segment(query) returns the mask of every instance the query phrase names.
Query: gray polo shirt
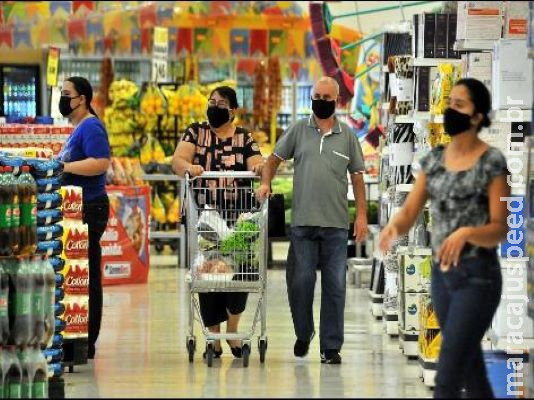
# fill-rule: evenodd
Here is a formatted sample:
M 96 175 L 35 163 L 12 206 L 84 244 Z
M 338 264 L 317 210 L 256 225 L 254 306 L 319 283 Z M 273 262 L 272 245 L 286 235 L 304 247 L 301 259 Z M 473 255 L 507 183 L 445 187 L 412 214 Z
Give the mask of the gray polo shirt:
M 356 136 L 346 124 L 337 120 L 330 134 L 322 135 L 312 115 L 297 122 L 288 128 L 277 143 L 274 152 L 276 156 L 283 160 L 294 158 L 294 171 L 292 217 L 292 226 L 306 226 L 329 227 L 348 229 L 349 223 L 347 194 L 348 190 L 348 184 L 347 171 L 351 174 L 365 172 L 362 150 L 359 141 Z

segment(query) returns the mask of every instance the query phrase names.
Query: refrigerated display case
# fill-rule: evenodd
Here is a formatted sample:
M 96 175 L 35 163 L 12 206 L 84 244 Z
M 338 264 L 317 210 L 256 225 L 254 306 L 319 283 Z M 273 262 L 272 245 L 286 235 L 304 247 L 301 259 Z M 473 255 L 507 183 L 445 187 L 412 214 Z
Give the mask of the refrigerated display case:
M 0 95 L 0 115 L 8 117 L 23 118 L 41 115 L 40 70 L 39 65 L 4 65 L 0 64 L 0 84 L 2 88 Z

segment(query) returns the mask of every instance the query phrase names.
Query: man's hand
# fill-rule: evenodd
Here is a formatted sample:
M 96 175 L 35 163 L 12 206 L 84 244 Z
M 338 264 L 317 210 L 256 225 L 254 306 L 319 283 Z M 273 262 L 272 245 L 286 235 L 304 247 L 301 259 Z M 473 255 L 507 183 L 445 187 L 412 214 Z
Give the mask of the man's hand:
M 261 177 L 262 176 L 262 172 L 264 167 L 264 163 L 257 163 L 252 169 L 252 173 L 253 171 L 256 175 Z
M 354 226 L 354 230 L 353 235 L 355 237 L 356 241 L 360 243 L 364 241 L 366 238 L 368 234 L 368 225 L 367 216 L 364 214 L 359 214 L 356 219 Z
M 192 165 L 188 168 L 187 168 L 186 172 L 188 172 L 192 178 L 197 177 L 203 174 L 204 170 L 204 169 L 202 166 L 198 165 Z
M 261 184 L 259 188 L 257 189 L 256 194 L 258 201 L 263 202 L 269 197 L 270 197 L 271 193 L 270 186 L 265 184 Z

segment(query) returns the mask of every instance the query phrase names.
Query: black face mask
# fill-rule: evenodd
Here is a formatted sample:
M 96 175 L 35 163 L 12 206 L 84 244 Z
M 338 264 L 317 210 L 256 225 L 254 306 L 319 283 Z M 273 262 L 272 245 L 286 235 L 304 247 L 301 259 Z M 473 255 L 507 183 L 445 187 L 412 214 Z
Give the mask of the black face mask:
M 444 124 L 445 130 L 450 136 L 454 136 L 466 131 L 471 128 L 471 116 L 457 111 L 451 108 L 447 108 L 444 113 Z
M 336 105 L 336 100 L 329 101 L 320 99 L 312 99 L 312 108 L 313 112 L 317 118 L 322 119 L 328 119 L 334 114 Z
M 65 96 L 61 96 L 60 99 L 59 106 L 59 110 L 62 116 L 66 118 L 67 117 L 77 108 L 79 107 L 79 105 L 74 108 L 71 107 L 70 103 L 72 99 L 80 97 L 80 96 L 73 97 Z
M 210 106 L 207 110 L 207 115 L 209 123 L 213 128 L 218 128 L 230 121 L 230 114 L 229 109 L 225 108 L 220 108 L 216 106 Z

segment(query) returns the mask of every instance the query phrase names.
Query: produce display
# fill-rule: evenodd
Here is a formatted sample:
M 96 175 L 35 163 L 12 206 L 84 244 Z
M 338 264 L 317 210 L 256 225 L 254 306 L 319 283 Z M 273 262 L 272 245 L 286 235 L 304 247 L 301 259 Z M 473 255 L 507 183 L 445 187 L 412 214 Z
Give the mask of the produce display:
M 107 185 L 128 186 L 139 186 L 143 185 L 143 179 L 142 179 L 144 172 L 141 166 L 139 159 L 124 157 L 112 157 L 110 165 L 107 172 Z
M 172 192 L 161 193 L 155 192 L 152 202 L 151 215 L 152 219 L 158 224 L 162 225 L 166 224 L 175 225 L 180 221 L 180 214 L 181 210 L 180 205 L 180 198 Z

